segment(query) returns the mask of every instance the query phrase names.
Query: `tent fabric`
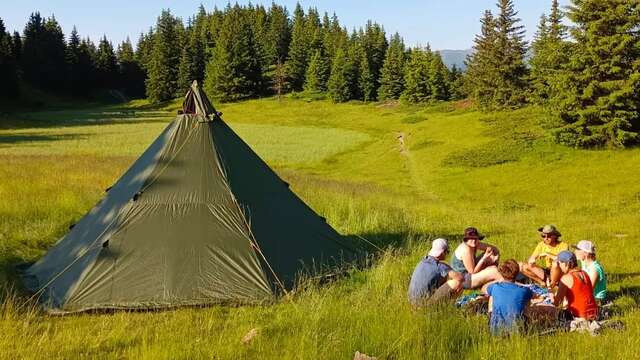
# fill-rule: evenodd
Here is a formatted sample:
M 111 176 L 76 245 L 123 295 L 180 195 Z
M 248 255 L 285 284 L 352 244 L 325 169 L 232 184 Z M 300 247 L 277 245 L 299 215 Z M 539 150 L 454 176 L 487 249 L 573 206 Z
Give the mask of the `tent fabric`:
M 185 109 L 191 98 L 196 110 L 178 116 L 107 193 L 105 197 L 39 260 L 25 272 L 25 285 L 38 295 L 43 306 L 50 312 L 64 313 L 97 309 L 143 309 L 219 303 L 253 303 L 273 300 L 281 290 L 292 288 L 299 274 L 353 259 L 357 253 L 339 234 L 290 190 L 287 186 L 219 117 L 204 93 L 195 82 L 185 98 Z

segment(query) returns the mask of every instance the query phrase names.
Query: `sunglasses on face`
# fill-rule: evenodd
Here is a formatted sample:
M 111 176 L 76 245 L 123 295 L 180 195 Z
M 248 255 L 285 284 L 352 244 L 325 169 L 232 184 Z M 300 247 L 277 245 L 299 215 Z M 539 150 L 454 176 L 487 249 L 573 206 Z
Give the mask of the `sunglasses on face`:
M 544 238 L 551 238 L 556 236 L 553 234 L 541 234 L 541 237 Z

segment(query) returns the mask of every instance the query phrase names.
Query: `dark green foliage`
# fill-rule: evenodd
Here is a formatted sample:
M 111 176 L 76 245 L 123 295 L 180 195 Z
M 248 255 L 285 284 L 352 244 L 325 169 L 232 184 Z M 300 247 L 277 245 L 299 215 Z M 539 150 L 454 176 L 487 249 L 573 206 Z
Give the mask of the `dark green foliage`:
M 431 64 L 433 56 L 430 49 L 416 48 L 412 50 L 406 66 L 404 75 L 405 85 L 402 95 L 403 100 L 411 103 L 426 102 L 432 98 L 432 90 L 430 74 L 431 70 Z
M 384 100 L 399 99 L 404 89 L 404 77 L 405 55 L 405 46 L 403 41 L 399 34 L 395 33 L 391 39 L 388 50 L 386 54 L 383 66 L 381 70 L 380 85 L 378 92 L 378 96 L 380 100 Z
M 25 28 L 24 33 L 22 61 L 22 67 L 25 80 L 38 87 L 49 90 L 58 90 L 64 87 L 64 83 L 66 78 L 65 47 L 64 36 L 60 27 L 54 17 L 44 20 L 37 11 L 32 14 Z
M 441 54 L 437 52 L 432 54 L 429 69 L 429 80 L 431 88 L 431 98 L 434 100 L 440 100 L 442 101 L 450 99 L 450 85 L 448 81 L 449 79 L 449 71 L 442 60 Z
M 558 0 L 553 0 L 550 16 L 542 15 L 535 38 L 532 44 L 532 52 L 533 56 L 530 60 L 531 72 L 531 101 L 538 104 L 547 104 L 549 100 L 558 94 L 560 84 L 557 82 L 560 78 L 559 74 L 569 61 L 569 55 L 571 52 L 570 45 L 566 40 L 567 31 L 566 27 L 562 22 L 563 15 L 559 7 Z
M 13 57 L 16 61 L 18 64 L 21 60 L 22 54 L 22 39 L 20 35 L 17 31 L 14 31 L 11 42 L 12 51 L 12 55 Z
M 359 57 L 358 72 L 358 86 L 360 95 L 362 100 L 366 102 L 375 101 L 377 97 L 376 94 L 376 80 L 372 66 L 366 52 L 362 51 Z
M 128 38 L 119 45 L 117 53 L 119 80 L 119 86 L 128 97 L 143 97 L 145 90 L 145 72 L 135 58 L 135 54 L 129 38 Z
M 136 47 L 135 58 L 145 72 L 146 73 L 150 64 L 151 59 L 153 50 L 153 44 L 154 34 L 152 29 L 148 29 L 150 30 L 145 34 L 141 33 L 138 40 Z
M 98 51 L 96 55 L 95 62 L 98 80 L 98 87 L 106 89 L 114 88 L 117 84 L 118 70 L 117 61 L 112 44 L 107 39 L 104 35 L 98 46 Z
M 450 88 L 450 98 L 453 100 L 459 100 L 464 98 L 468 95 L 465 93 L 464 80 L 463 73 L 459 70 L 457 66 L 454 64 L 449 72 L 449 77 L 448 81 Z
M 324 22 L 324 35 L 323 44 L 326 54 L 330 61 L 334 58 L 336 53 L 339 48 L 345 47 L 348 40 L 348 35 L 344 29 L 340 25 L 339 20 L 335 13 L 334 13 L 330 20 Z
M 389 46 L 384 29 L 381 25 L 368 21 L 365 27 L 364 33 L 361 40 L 367 59 L 368 66 L 373 82 L 373 88 L 372 93 L 374 94 L 371 100 L 375 100 L 380 84 L 380 78 L 388 46 Z
M 566 125 L 554 133 L 557 141 L 573 146 L 586 147 L 624 147 L 639 142 L 640 119 L 640 2 L 625 0 L 573 0 L 567 15 L 575 25 L 570 32 L 575 42 L 572 48 L 571 57 L 566 70 L 562 72 L 559 81 L 562 85 L 561 94 L 554 100 L 553 105 L 559 117 Z
M 320 49 L 316 49 L 313 54 L 306 72 L 304 88 L 305 91 L 327 91 L 327 83 L 330 73 L 329 64 L 326 57 Z
M 265 48 L 265 58 L 268 64 L 272 66 L 278 64 L 278 61 L 283 64 L 286 59 L 291 39 L 291 30 L 287 10 L 283 7 L 272 3 L 268 16 L 268 25 Z
M 354 80 L 353 75 L 354 73 L 353 64 L 348 60 L 347 55 L 343 48 L 338 49 L 334 58 L 328 85 L 329 97 L 335 102 L 345 102 L 352 99 L 354 87 Z
M 309 57 L 309 52 L 311 48 L 310 41 L 305 23 L 305 18 L 304 11 L 298 2 L 294 14 L 291 39 L 289 50 L 288 57 L 286 64 L 286 69 L 288 80 L 293 90 L 301 90 L 303 86 Z
M 85 74 L 80 67 L 81 55 L 82 57 L 80 46 L 82 42 L 75 26 L 74 27 L 67 43 L 65 59 L 67 64 L 67 71 L 68 75 L 67 80 L 67 87 L 70 93 L 76 95 L 80 95 L 86 92 L 86 78 L 81 77 Z
M 18 80 L 18 75 L 17 60 L 14 55 L 14 51 L 12 45 L 12 38 L 10 34 L 6 32 L 3 20 L 0 18 L 0 79 L 2 79 L 2 83 L 0 85 L 0 97 L 5 98 L 15 98 L 19 95 Z
M 146 93 L 151 102 L 155 103 L 170 100 L 175 94 L 177 89 L 178 71 L 180 59 L 180 32 L 182 25 L 181 21 L 172 15 L 169 10 L 163 10 L 161 15 L 158 18 L 153 39 L 153 47 L 147 67 Z
M 182 96 L 187 90 L 193 81 L 194 80 L 202 82 L 204 78 L 205 61 L 204 46 L 198 28 L 192 27 L 186 30 L 186 40 L 182 46 L 178 72 L 178 84 L 176 92 L 176 96 Z
M 521 106 L 525 103 L 527 69 L 524 62 L 524 56 L 526 52 L 526 44 L 523 39 L 524 31 L 513 5 L 513 0 L 498 0 L 499 15 L 494 19 L 490 11 L 486 11 L 481 21 L 481 34 L 475 37 L 474 54 L 467 59 L 467 86 L 470 94 L 482 108 L 487 109 L 513 108 Z
M 215 49 L 206 69 L 205 86 L 206 91 L 213 97 L 221 101 L 234 101 L 259 95 L 263 89 L 262 68 L 259 59 L 250 24 L 248 22 L 248 18 L 243 16 L 243 9 L 237 5 L 235 7 L 228 9 L 218 35 Z

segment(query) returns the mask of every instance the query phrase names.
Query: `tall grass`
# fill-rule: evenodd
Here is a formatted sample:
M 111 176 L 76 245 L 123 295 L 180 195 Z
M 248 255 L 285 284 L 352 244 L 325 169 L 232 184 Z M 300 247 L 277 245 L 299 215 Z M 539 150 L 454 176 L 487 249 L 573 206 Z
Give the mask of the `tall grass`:
M 265 99 L 221 106 L 224 116 L 245 140 L 291 184 L 292 189 L 342 233 L 359 235 L 384 249 L 369 268 L 351 270 L 348 276 L 324 286 L 310 280 L 302 290 L 272 306 L 187 308 L 166 312 L 94 314 L 54 317 L 43 315 L 17 290 L 3 290 L 0 311 L 0 358 L 60 358 L 227 359 L 250 358 L 345 359 L 359 351 L 385 359 L 532 358 L 635 358 L 640 341 L 638 302 L 640 298 L 640 267 L 632 241 L 639 237 L 640 185 L 634 173 L 640 166 L 640 151 L 580 151 L 552 145 L 544 136 L 545 115 L 536 108 L 485 115 L 448 104 L 428 107 L 381 106 L 373 104 L 333 104 L 323 101 Z M 559 226 L 565 240 L 573 244 L 584 237 L 596 241 L 599 259 L 610 274 L 610 287 L 617 310 L 616 317 L 628 324 L 625 332 L 606 331 L 596 339 L 579 334 L 525 335 L 499 339 L 489 337 L 485 318 L 448 307 L 413 313 L 406 300 L 407 284 L 413 268 L 435 237 L 446 236 L 455 244 L 464 226 L 475 225 L 488 235 L 487 241 L 500 246 L 504 257 L 527 258 L 538 240 L 535 228 L 549 221 Z M 175 114 L 175 103 L 158 110 L 138 102 L 127 108 L 108 108 L 29 114 L 0 128 L 0 281 L 6 287 L 19 286 L 12 268 L 17 263 L 35 260 L 102 196 L 104 188 L 109 187 Z M 247 343 L 241 341 L 251 329 L 257 329 L 257 336 Z

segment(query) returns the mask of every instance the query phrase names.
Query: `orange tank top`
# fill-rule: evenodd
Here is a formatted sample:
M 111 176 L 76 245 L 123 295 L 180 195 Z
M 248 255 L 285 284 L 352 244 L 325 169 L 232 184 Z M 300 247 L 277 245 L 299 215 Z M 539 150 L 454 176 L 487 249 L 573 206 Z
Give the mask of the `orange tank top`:
M 593 288 L 589 277 L 586 272 L 582 271 L 570 272 L 573 279 L 573 286 L 569 290 L 567 294 L 568 309 L 572 315 L 589 320 L 594 320 L 597 316 L 597 305 L 593 293 Z

